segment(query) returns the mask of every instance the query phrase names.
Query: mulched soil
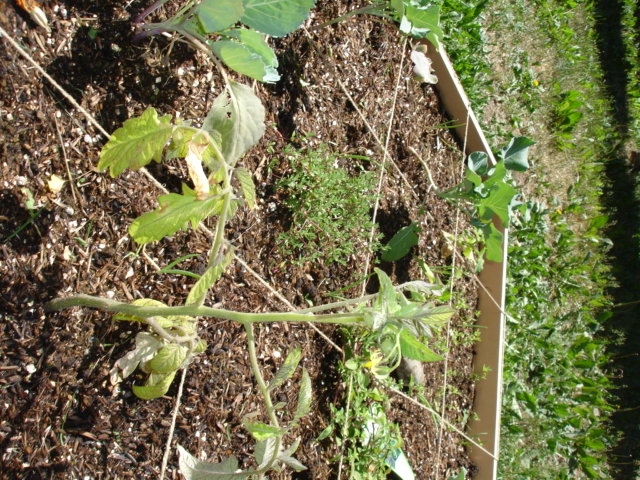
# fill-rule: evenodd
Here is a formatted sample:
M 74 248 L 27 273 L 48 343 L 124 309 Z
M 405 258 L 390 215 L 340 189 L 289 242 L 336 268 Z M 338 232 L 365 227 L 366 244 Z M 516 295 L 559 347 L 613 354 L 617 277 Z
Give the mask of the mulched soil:
M 197 272 L 204 267 L 209 239 L 203 232 L 182 232 L 140 251 L 126 233 L 131 220 L 154 207 L 159 190 L 141 172 L 129 172 L 114 180 L 95 168 L 104 137 L 23 58 L 3 40 L 0 54 L 0 478 L 141 479 L 158 477 L 177 389 L 174 384 L 166 397 L 142 402 L 129 392 L 135 377 L 114 388 L 107 377 L 113 362 L 128 350 L 137 331 L 132 325 L 113 324 L 104 313 L 80 309 L 45 315 L 43 304 L 54 297 L 83 293 L 127 300 L 149 296 L 173 305 L 182 303 L 193 281 L 185 276 L 157 274 L 154 263 L 164 266 L 182 255 L 198 253 L 179 267 Z M 248 268 L 236 261 L 212 290 L 207 303 L 244 311 L 288 310 L 288 306 L 261 283 L 257 275 L 294 306 L 331 301 L 329 294 L 363 277 L 364 251 L 353 256 L 346 267 L 319 264 L 294 267 L 277 251 L 276 235 L 288 227 L 289 218 L 274 184 L 287 171 L 277 155 L 294 134 L 304 145 L 326 143 L 336 152 L 370 156 L 372 169 L 384 159 L 372 130 L 384 145 L 397 87 L 386 174 L 377 220 L 386 242 L 400 228 L 415 220 L 421 224 L 420 243 L 409 256 L 393 264 L 378 263 L 397 283 L 423 277 L 416 258 L 435 268 L 450 265 L 442 233 L 455 231 L 458 212 L 430 190 L 423 167 L 411 148 L 427 162 L 437 185 L 445 189 L 460 180 L 460 154 L 433 89 L 413 82 L 408 47 L 394 28 L 367 16 L 308 33 L 301 31 L 272 42 L 279 56 L 282 80 L 276 84 L 254 86 L 266 108 L 268 129 L 262 142 L 241 161 L 254 174 L 259 199 L 257 210 L 239 211 L 226 232 Z M 221 78 L 209 62 L 187 46 L 160 38 L 133 45 L 131 19 L 146 5 L 137 1 L 60 0 L 42 3 L 52 28 L 50 36 L 38 28 L 11 2 L 0 11 L 0 25 L 109 132 L 151 105 L 161 112 L 199 122 L 222 87 Z M 241 424 L 242 415 L 261 409 L 248 363 L 242 326 L 208 319 L 200 324 L 209 348 L 190 365 L 173 442 L 212 462 L 232 453 L 247 461 L 251 442 Z M 299 346 L 314 383 L 313 411 L 293 433 L 303 438 L 297 457 L 310 469 L 297 475 L 288 470 L 270 478 L 325 479 L 336 478 L 335 445 L 313 440 L 328 423 L 329 402 L 340 402 L 344 389 L 333 368 L 342 355 L 307 325 L 269 325 L 257 330 L 260 359 L 268 377 L 295 344 Z M 465 467 L 472 470 L 462 439 L 454 432 L 441 428 L 426 411 L 392 394 L 389 417 L 400 425 L 406 452 L 419 479 L 446 478 Z M 472 346 L 464 342 L 452 347 L 448 355 L 446 418 L 463 429 L 473 401 Z M 476 293 L 463 275 L 455 281 L 455 288 L 467 302 L 453 319 L 452 332 L 471 337 Z M 177 192 L 188 173 L 179 161 L 149 169 L 168 190 Z M 440 403 L 445 365 L 441 362 L 427 365 L 426 399 L 436 408 Z M 307 25 L 315 25 L 357 7 L 358 2 L 323 1 Z M 297 374 L 277 400 L 295 402 L 299 378 Z M 60 193 L 51 193 L 46 184 L 53 173 L 68 181 Z M 174 447 L 167 478 L 180 478 Z M 338 343 L 341 339 L 331 327 L 321 329 Z M 347 296 L 358 296 L 360 285 L 342 292 Z M 391 161 L 402 171 L 411 187 L 401 178 Z

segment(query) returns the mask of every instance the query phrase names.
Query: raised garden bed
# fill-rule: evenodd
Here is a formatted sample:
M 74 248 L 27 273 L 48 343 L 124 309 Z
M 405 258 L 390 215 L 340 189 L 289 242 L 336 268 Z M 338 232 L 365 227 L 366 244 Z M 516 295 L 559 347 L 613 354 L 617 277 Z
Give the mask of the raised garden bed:
M 158 478 L 177 391 L 177 382 L 159 399 L 144 402 L 131 394 L 131 385 L 144 379 L 135 375 L 114 387 L 108 377 L 113 363 L 131 348 L 138 325 L 110 322 L 110 315 L 82 308 L 46 315 L 42 305 L 55 297 L 84 293 L 127 301 L 148 296 L 171 305 L 182 303 L 193 280 L 183 275 L 158 273 L 174 259 L 191 254 L 178 268 L 202 273 L 210 240 L 204 232 L 189 230 L 139 249 L 126 233 L 131 220 L 154 208 L 159 188 L 140 172 L 127 173 L 115 179 L 95 169 L 104 137 L 13 49 L 0 43 L 0 142 L 2 150 L 0 197 L 0 356 L 0 477 L 10 478 Z M 395 27 L 372 17 L 361 16 L 317 30 L 299 31 L 272 42 L 278 55 L 282 79 L 274 85 L 257 84 L 254 89 L 265 107 L 267 128 L 263 139 L 240 161 L 252 174 L 257 187 L 257 209 L 240 209 L 225 231 L 238 256 L 211 291 L 206 303 L 244 312 L 282 311 L 335 301 L 332 291 L 348 298 L 361 294 L 368 249 L 364 243 L 341 264 L 318 261 L 299 263 L 281 250 L 279 234 L 290 229 L 292 218 L 279 182 L 292 172 L 284 149 L 322 146 L 340 156 L 337 167 L 384 173 L 375 221 L 385 244 L 401 228 L 414 221 L 420 225 L 419 242 L 406 257 L 393 263 L 371 259 L 397 283 L 426 278 L 421 263 L 449 279 L 453 262 L 445 232 L 454 236 L 470 228 L 465 217 L 432 190 L 422 161 L 426 162 L 434 183 L 443 190 L 462 180 L 461 153 L 433 87 L 413 81 L 409 45 Z M 161 113 L 201 122 L 223 84 L 215 68 L 189 47 L 159 38 L 133 46 L 130 21 L 145 5 L 121 1 L 104 6 L 87 0 L 49 4 L 51 35 L 44 34 L 14 11 L 0 13 L 0 25 L 28 50 L 32 58 L 110 132 L 151 105 Z M 234 322 L 201 320 L 200 331 L 209 346 L 189 367 L 173 441 L 200 458 L 215 461 L 232 454 L 248 464 L 251 442 L 241 418 L 262 405 L 247 360 L 243 328 Z M 334 368 L 344 354 L 307 325 L 274 324 L 257 329 L 258 356 L 266 376 L 272 375 L 294 345 L 302 349 L 302 364 L 309 372 L 313 386 L 312 410 L 291 434 L 302 438 L 297 458 L 309 468 L 301 473 L 286 470 L 269 478 L 337 478 L 339 450 L 331 439 L 315 440 L 330 421 L 329 404 L 343 403 L 346 386 Z M 469 266 L 456 261 L 453 277 L 456 316 L 436 337 L 441 347 L 449 343 L 446 361 L 427 364 L 422 402 L 461 430 L 472 415 L 474 389 L 473 354 L 474 322 L 478 295 Z M 462 469 L 475 471 L 466 451 L 467 440 L 421 406 L 391 392 L 386 415 L 399 426 L 406 454 L 418 478 L 448 478 Z M 177 160 L 148 168 L 153 176 L 172 193 L 189 177 L 186 166 Z M 356 2 L 330 2 L 316 8 L 308 25 L 321 24 L 361 5 Z M 297 374 L 276 400 L 295 404 L 301 375 Z M 180 478 L 174 447 L 169 459 L 168 478 Z M 53 173 L 68 181 L 59 193 L 47 185 Z M 342 338 L 333 326 L 319 329 L 340 348 Z

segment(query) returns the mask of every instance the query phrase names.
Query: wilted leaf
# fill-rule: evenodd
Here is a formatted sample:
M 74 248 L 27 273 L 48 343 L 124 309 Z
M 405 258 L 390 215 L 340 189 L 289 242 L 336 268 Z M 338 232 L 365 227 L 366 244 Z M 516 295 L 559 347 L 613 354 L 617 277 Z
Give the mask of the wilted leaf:
M 311 380 L 308 371 L 303 367 L 297 406 L 293 421 L 295 422 L 305 416 L 309 412 L 311 404 L 312 398 L 312 391 Z
M 53 174 L 47 182 L 47 185 L 50 191 L 55 194 L 59 193 L 62 189 L 64 185 L 65 181 L 57 175 Z
M 251 173 L 246 169 L 241 167 L 235 169 L 235 173 L 236 177 L 240 183 L 242 194 L 246 202 L 248 207 L 252 209 L 255 205 L 255 188 L 252 177 Z
M 200 222 L 209 216 L 220 213 L 222 202 L 221 198 L 214 197 L 203 200 L 198 200 L 194 191 L 185 188 L 185 195 L 172 193 L 158 197 L 160 207 L 152 212 L 148 212 L 135 220 L 129 228 L 129 233 L 135 241 L 142 244 L 152 242 L 174 234 L 178 231 L 187 229 L 189 221 L 195 227 Z
M 176 370 L 167 374 L 150 374 L 144 386 L 133 385 L 132 388 L 134 394 L 139 398 L 146 400 L 157 398 L 165 394 L 168 390 L 175 376 Z
M 210 133 L 212 137 L 220 139 L 222 153 L 226 163 L 233 166 L 242 155 L 258 142 L 263 135 L 265 130 L 264 118 L 265 114 L 263 105 L 250 88 L 244 85 L 231 81 L 227 90 L 217 97 L 211 110 L 205 120 L 202 128 Z
M 228 266 L 232 262 L 234 255 L 234 249 L 230 248 L 229 250 L 220 262 L 213 265 L 206 270 L 191 289 L 186 300 L 186 304 L 201 303 L 209 289 L 213 286 L 222 275 Z
M 147 365 L 148 368 L 154 373 L 167 374 L 176 370 L 180 367 L 186 358 L 189 350 L 183 346 L 175 344 L 168 344 L 160 349 Z
M 289 352 L 283 364 L 279 369 L 276 374 L 269 383 L 268 390 L 271 391 L 278 387 L 286 380 L 292 376 L 300 360 L 301 356 L 301 348 L 296 348 Z
M 139 117 L 126 120 L 121 128 L 117 129 L 112 135 L 101 151 L 98 166 L 99 171 L 108 168 L 111 176 L 115 177 L 127 168 L 136 170 L 147 164 L 153 159 L 159 161 L 165 144 L 171 135 L 173 128 L 170 115 L 159 117 L 155 109 L 150 107 Z
M 239 470 L 237 457 L 231 456 L 219 463 L 213 463 L 198 460 L 185 450 L 182 446 L 178 445 L 179 461 L 179 469 L 183 476 L 188 480 L 245 480 L 249 475 Z
M 116 361 L 110 372 L 110 380 L 113 385 L 132 374 L 139 365 L 151 359 L 164 344 L 150 333 L 144 332 L 140 332 L 136 335 L 135 348 Z
M 431 66 L 432 62 L 425 54 L 414 49 L 411 53 L 411 59 L 414 64 L 414 74 L 418 81 L 427 83 L 431 84 L 435 84 L 439 81 L 437 77 L 434 73 L 433 75 Z
M 243 419 L 243 423 L 244 427 L 248 430 L 257 441 L 261 441 L 265 440 L 269 438 L 275 437 L 283 434 L 285 432 L 283 430 L 277 427 L 260 422 L 249 422 Z

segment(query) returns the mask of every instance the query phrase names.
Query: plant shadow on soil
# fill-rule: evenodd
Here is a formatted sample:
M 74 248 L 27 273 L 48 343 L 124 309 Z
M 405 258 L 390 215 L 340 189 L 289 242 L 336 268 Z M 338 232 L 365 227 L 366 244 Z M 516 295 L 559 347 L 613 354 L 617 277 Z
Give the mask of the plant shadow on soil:
M 640 389 L 640 338 L 640 331 L 637 327 L 637 321 L 640 315 L 640 307 L 637 303 L 640 280 L 640 201 L 638 197 L 637 177 L 630 171 L 627 155 L 623 146 L 625 141 L 629 139 L 629 118 L 627 88 L 628 68 L 625 60 L 621 18 L 623 3 L 619 0 L 597 0 L 596 5 L 596 27 L 601 64 L 608 93 L 611 98 L 614 122 L 617 127 L 618 138 L 609 140 L 606 146 L 611 153 L 605 159 L 605 172 L 609 182 L 604 195 L 604 202 L 611 219 L 611 225 L 606 233 L 613 243 L 610 253 L 610 259 L 617 286 L 610 291 L 615 304 L 629 304 L 615 309 L 608 325 L 612 339 L 613 367 L 620 370 L 621 374 L 614 377 L 619 406 L 612 416 L 614 427 L 623 434 L 611 455 L 611 465 L 619 479 L 635 479 L 640 463 L 640 442 L 639 417 L 637 411 L 637 393 Z

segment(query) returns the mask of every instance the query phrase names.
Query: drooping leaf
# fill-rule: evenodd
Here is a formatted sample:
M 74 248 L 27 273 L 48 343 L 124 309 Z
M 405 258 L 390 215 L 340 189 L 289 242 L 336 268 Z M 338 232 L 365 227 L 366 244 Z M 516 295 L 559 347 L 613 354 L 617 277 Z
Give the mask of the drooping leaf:
M 275 453 L 276 440 L 274 436 L 265 440 L 257 442 L 255 446 L 254 455 L 257 464 L 259 469 L 263 467 L 272 459 Z
M 249 474 L 239 471 L 237 458 L 233 456 L 227 458 L 219 463 L 212 463 L 199 460 L 194 457 L 181 446 L 178 445 L 180 473 L 188 480 L 243 480 L 248 478 Z
M 403 329 L 400 334 L 400 343 L 402 356 L 411 359 L 419 361 L 430 362 L 439 361 L 443 359 L 440 355 L 437 354 L 427 347 L 408 331 Z
M 136 336 L 136 344 L 135 348 L 116 361 L 110 372 L 110 380 L 113 385 L 132 374 L 138 366 L 152 358 L 163 345 L 163 343 L 150 333 L 144 332 L 139 332 Z
M 303 367 L 300 388 L 298 396 L 298 401 L 293 421 L 295 422 L 305 416 L 310 410 L 312 398 L 312 391 L 311 380 L 308 371 Z
M 278 459 L 290 467 L 295 471 L 298 472 L 303 471 L 307 469 L 307 467 L 299 461 L 293 457 L 284 455 L 279 455 Z
M 228 67 L 237 72 L 266 83 L 272 83 L 277 82 L 280 78 L 276 68 L 266 62 L 262 55 L 254 50 L 248 45 L 232 40 L 219 40 L 214 42 L 208 40 L 207 44 L 216 56 L 225 63 Z
M 536 143 L 525 137 L 514 137 L 502 151 L 501 154 L 504 160 L 505 167 L 511 170 L 522 172 L 527 170 L 529 168 L 528 159 L 528 148 Z
M 246 203 L 249 208 L 253 209 L 255 205 L 255 200 L 256 196 L 255 192 L 255 188 L 251 173 L 247 169 L 240 167 L 241 168 L 236 168 L 234 172 L 240 184 L 241 190 Z
M 157 353 L 149 362 L 146 366 L 154 373 L 167 374 L 177 370 L 182 364 L 186 358 L 189 350 L 184 346 L 172 343 L 164 346 Z
M 133 385 L 132 388 L 134 394 L 139 398 L 146 400 L 157 398 L 165 394 L 168 390 L 175 376 L 176 371 L 165 374 L 150 374 L 144 386 Z
M 202 28 L 205 33 L 214 33 L 225 29 L 233 25 L 238 22 L 244 13 L 244 9 L 242 0 L 202 0 L 200 4 L 195 8 L 195 12 L 200 22 Z
M 220 213 L 223 201 L 219 198 L 213 197 L 203 200 L 198 200 L 194 192 L 186 188 L 184 195 L 172 193 L 158 197 L 160 207 L 154 211 L 144 214 L 133 222 L 129 229 L 129 233 L 136 242 L 143 244 L 158 240 L 174 234 L 180 230 L 185 230 L 190 222 L 194 229 L 203 220 L 209 216 Z
M 295 30 L 308 18 L 310 10 L 314 7 L 315 0 L 244 0 L 245 13 L 241 19 L 243 23 L 254 29 L 271 36 L 276 37 L 283 36 Z
M 123 126 L 115 131 L 102 149 L 98 166 L 99 171 L 108 168 L 111 176 L 115 177 L 127 168 L 138 169 L 148 164 L 153 159 L 159 161 L 165 144 L 171 135 L 173 128 L 170 115 L 159 117 L 155 109 L 150 107 L 139 117 L 129 119 L 124 122 Z
M 271 391 L 283 384 L 288 379 L 292 376 L 299 363 L 301 356 L 301 349 L 298 347 L 289 352 L 283 364 L 279 369 L 268 385 L 268 390 Z
M 262 441 L 274 437 L 281 435 L 285 432 L 282 429 L 271 425 L 260 422 L 249 422 L 243 419 L 243 423 L 244 427 L 248 430 L 257 441 Z
M 265 112 L 262 104 L 249 87 L 231 81 L 227 90 L 217 97 L 211 110 L 205 120 L 202 128 L 207 131 L 215 138 L 220 140 L 222 154 L 227 164 L 234 166 L 238 159 L 259 141 L 265 130 L 264 118 Z
M 234 249 L 229 249 L 220 262 L 213 265 L 207 269 L 193 286 L 189 292 L 186 302 L 187 305 L 202 302 L 206 294 L 222 275 L 228 266 L 233 261 L 234 255 Z
M 411 224 L 399 230 L 392 238 L 387 245 L 385 250 L 381 258 L 385 261 L 394 262 L 407 255 L 412 247 L 418 244 L 418 236 L 419 228 L 417 222 L 412 222 Z

